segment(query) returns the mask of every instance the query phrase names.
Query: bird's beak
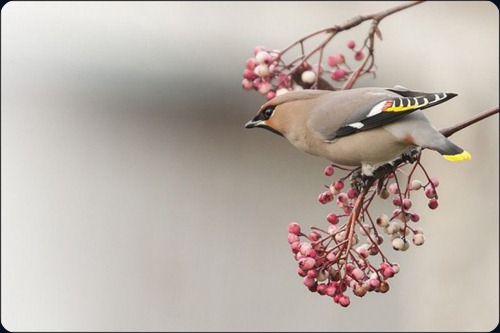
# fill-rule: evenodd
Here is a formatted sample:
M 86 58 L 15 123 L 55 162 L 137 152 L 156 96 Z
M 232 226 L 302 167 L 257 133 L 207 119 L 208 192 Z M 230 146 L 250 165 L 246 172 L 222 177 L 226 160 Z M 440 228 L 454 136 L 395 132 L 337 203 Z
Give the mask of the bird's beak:
M 253 128 L 258 126 L 261 125 L 265 124 L 265 121 L 259 120 L 252 120 L 250 121 L 245 124 L 245 128 Z

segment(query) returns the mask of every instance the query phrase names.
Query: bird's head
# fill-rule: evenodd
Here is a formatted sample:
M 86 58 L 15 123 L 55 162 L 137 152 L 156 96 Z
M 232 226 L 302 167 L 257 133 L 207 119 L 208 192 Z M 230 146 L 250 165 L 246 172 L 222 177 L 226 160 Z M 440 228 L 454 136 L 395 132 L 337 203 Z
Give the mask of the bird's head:
M 305 124 L 308 110 L 310 110 L 310 103 L 321 94 L 325 93 L 325 91 L 315 90 L 303 90 L 301 91 L 289 92 L 276 97 L 262 105 L 254 118 L 245 124 L 245 128 L 251 128 L 260 127 L 282 136 L 286 136 L 287 131 L 292 127 L 294 127 L 300 124 Z

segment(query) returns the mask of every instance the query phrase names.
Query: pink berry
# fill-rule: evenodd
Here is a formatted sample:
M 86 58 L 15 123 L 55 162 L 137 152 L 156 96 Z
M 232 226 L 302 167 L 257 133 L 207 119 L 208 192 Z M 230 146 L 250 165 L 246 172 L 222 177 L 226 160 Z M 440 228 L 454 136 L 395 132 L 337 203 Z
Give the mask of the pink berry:
M 327 60 L 328 65 L 333 67 L 334 66 L 341 64 L 345 62 L 345 58 L 343 54 L 340 54 L 342 53 L 331 56 L 329 56 Z
M 331 77 L 332 79 L 337 81 L 343 79 L 345 77 L 346 73 L 343 69 L 337 69 L 333 71 L 332 70 Z
M 295 222 L 290 222 L 287 228 L 289 233 L 297 235 L 301 232 L 301 229 L 299 224 Z
M 269 75 L 270 73 L 269 66 L 268 66 L 265 64 L 259 64 L 259 65 L 255 67 L 254 71 L 255 75 L 259 76 L 260 77 L 265 77 Z
M 353 199 L 357 197 L 358 195 L 357 191 L 355 189 L 351 188 L 347 191 L 347 194 L 348 198 Z
M 336 182 L 335 180 L 334 187 L 335 189 L 340 190 L 344 188 L 344 184 L 343 181 L 339 180 L 337 180 Z
M 325 289 L 326 296 L 327 295 L 332 297 L 335 296 L 336 292 L 336 288 L 331 282 L 330 285 L 329 283 Z
M 430 181 L 434 186 L 434 187 L 438 187 L 439 185 L 439 181 L 436 177 L 432 177 L 431 176 Z
M 304 257 L 299 260 L 298 263 L 299 266 L 302 270 L 307 271 L 315 267 L 316 261 L 312 258 L 308 257 Z
M 258 52 L 262 51 L 264 51 L 267 49 L 263 46 L 256 46 L 254 50 L 254 54 L 255 56 Z
M 354 57 L 354 59 L 358 61 L 363 59 L 364 57 L 364 52 L 360 50 L 361 51 L 356 51 Z
M 310 249 L 310 250 L 306 252 L 306 256 L 314 259 L 317 257 L 317 253 L 314 249 Z
M 324 170 L 324 174 L 329 177 L 333 175 L 334 173 L 334 167 L 330 165 L 331 166 L 327 166 Z
M 356 45 L 355 41 L 353 40 L 349 40 L 347 43 L 347 47 L 351 49 L 354 49 Z
M 398 196 L 395 196 L 393 199 L 393 205 L 400 207 L 402 203 L 401 200 L 402 199 Z
M 261 94 L 266 94 L 270 91 L 271 87 L 271 84 L 268 82 L 264 82 L 259 86 L 258 91 Z
M 380 280 L 376 279 L 370 279 L 368 283 L 369 287 L 373 289 L 377 289 L 380 285 Z
M 402 204 L 404 209 L 408 210 L 409 209 L 412 207 L 412 201 L 410 199 L 406 198 L 404 198 Z
M 351 273 L 351 274 L 354 278 L 358 280 L 362 280 L 365 276 L 364 272 L 360 269 L 358 268 L 354 268 Z
M 309 235 L 309 239 L 312 241 L 316 241 L 320 239 L 321 239 L 321 235 L 317 232 L 315 231 L 311 231 Z
M 434 210 L 435 209 L 438 207 L 438 203 L 437 199 L 436 199 L 432 198 L 434 199 L 429 200 L 428 206 L 429 208 Z
M 348 197 L 346 193 L 340 193 L 337 197 L 337 205 L 342 206 L 347 205 L 348 201 Z
M 345 295 L 341 295 L 338 301 L 338 302 L 342 307 L 346 307 L 349 306 L 350 302 L 350 300 L 349 296 Z
M 399 194 L 399 188 L 397 183 L 391 183 L 389 186 L 389 192 L 393 194 Z
M 333 200 L 333 196 L 331 192 L 329 191 L 325 191 L 319 195 L 318 200 L 321 202 L 319 203 L 325 204 L 331 202 Z
M 395 273 L 393 268 L 390 266 L 388 267 L 387 267 L 382 271 L 382 275 L 386 278 L 390 278 L 394 276 Z
M 364 247 L 360 246 L 361 247 L 356 248 L 356 252 L 358 253 L 360 257 L 365 258 L 365 259 L 368 258 L 369 254 L 368 250 Z
M 246 68 L 249 70 L 253 70 L 257 64 L 256 59 L 254 58 L 249 58 L 246 63 Z
M 435 198 L 436 194 L 436 193 L 433 187 L 429 185 L 425 187 L 425 195 L 430 199 Z
M 416 222 L 417 222 L 421 219 L 420 218 L 419 214 L 415 213 L 412 213 L 410 216 L 411 221 Z
M 321 283 L 317 285 L 317 292 L 321 295 L 325 295 L 326 293 L 326 291 L 327 285 L 323 283 Z
M 276 96 L 276 92 L 272 91 L 269 91 L 266 96 L 267 100 L 271 100 L 272 99 Z
M 313 278 L 311 278 L 307 276 L 305 278 L 304 276 L 303 283 L 304 285 L 309 288 L 313 287 L 316 283 L 315 279 Z
M 269 53 L 263 50 L 261 51 L 259 51 L 255 56 L 256 62 L 259 64 L 265 64 L 267 65 L 271 63 L 272 59 L 272 58 Z
M 381 227 L 386 227 L 389 223 L 389 217 L 387 215 L 383 214 L 379 216 L 378 216 L 376 220 L 377 225 L 379 225 Z
M 291 243 L 291 247 L 292 253 L 296 254 L 297 253 L 300 251 L 300 242 L 298 241 Z
M 347 215 L 351 214 L 353 208 L 350 206 L 346 206 L 342 207 L 342 208 L 345 214 L 349 214 Z
M 247 90 L 251 90 L 253 87 L 253 82 L 247 79 L 243 79 L 242 84 L 243 89 Z
M 314 269 L 310 269 L 307 273 L 307 276 L 311 278 L 315 278 L 314 279 L 318 277 L 318 271 Z
M 310 243 L 302 242 L 300 248 L 300 253 L 303 253 L 301 254 L 306 255 L 307 252 L 312 249 L 312 245 Z
M 335 213 L 331 213 L 327 215 L 327 221 L 332 224 L 334 225 L 338 223 L 339 221 L 338 217 Z
M 245 69 L 243 73 L 243 77 L 246 79 L 251 80 L 255 77 L 254 71 L 253 70 Z
M 293 233 L 289 233 L 288 238 L 289 245 L 290 244 L 292 244 L 299 241 L 299 237 L 298 235 Z

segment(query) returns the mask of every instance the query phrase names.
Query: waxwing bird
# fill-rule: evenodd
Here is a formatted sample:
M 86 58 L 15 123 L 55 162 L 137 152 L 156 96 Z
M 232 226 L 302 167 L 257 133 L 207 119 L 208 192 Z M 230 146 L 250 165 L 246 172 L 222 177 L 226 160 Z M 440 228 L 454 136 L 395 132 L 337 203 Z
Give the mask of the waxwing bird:
M 258 127 L 267 129 L 288 139 L 296 148 L 307 153 L 324 158 L 336 164 L 347 166 L 361 166 L 362 175 L 371 176 L 376 168 L 397 158 L 410 147 L 428 148 L 437 151 L 445 158 L 451 161 L 467 160 L 471 158 L 470 154 L 450 141 L 435 128 L 421 110 L 443 103 L 457 95 L 453 93 L 426 93 L 413 91 L 397 86 L 393 88 L 362 88 L 340 91 L 306 90 L 290 92 L 276 97 L 262 105 L 255 117 L 244 126 L 248 128 Z

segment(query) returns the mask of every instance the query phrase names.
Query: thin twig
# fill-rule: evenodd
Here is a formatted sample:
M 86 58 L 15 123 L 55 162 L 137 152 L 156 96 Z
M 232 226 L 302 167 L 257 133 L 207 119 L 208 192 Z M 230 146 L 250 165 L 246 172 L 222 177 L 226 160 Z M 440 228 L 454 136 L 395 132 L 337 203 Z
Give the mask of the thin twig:
M 499 107 L 496 107 L 489 110 L 484 111 L 464 121 L 457 124 L 441 130 L 440 131 L 444 136 L 448 137 L 461 130 L 475 123 L 492 115 L 499 113 Z

